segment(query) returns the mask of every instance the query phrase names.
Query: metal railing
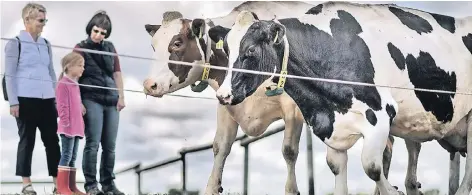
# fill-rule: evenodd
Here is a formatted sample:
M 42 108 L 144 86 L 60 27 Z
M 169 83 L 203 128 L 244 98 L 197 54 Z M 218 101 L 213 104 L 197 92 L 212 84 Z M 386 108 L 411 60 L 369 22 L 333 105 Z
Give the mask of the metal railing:
M 213 148 L 213 142 L 207 144 L 193 147 L 183 148 L 179 151 L 179 156 L 169 158 L 141 168 L 141 163 L 138 163 L 115 173 L 115 175 L 134 170 L 137 176 L 137 191 L 139 195 L 143 194 L 142 193 L 142 173 L 159 168 L 181 161 L 182 163 L 182 183 L 181 189 L 182 193 L 186 194 L 187 190 L 186 186 L 187 182 L 187 171 L 186 173 L 187 166 L 186 155 L 192 153 L 203 151 Z M 248 195 L 249 165 L 249 145 L 252 143 L 260 140 L 280 132 L 286 128 L 283 125 L 267 131 L 260 136 L 251 138 L 246 135 L 238 136 L 233 144 L 237 141 L 240 141 L 240 146 L 244 148 L 244 170 L 243 195 Z M 305 129 L 307 137 L 307 147 L 308 177 L 309 195 L 314 195 L 314 183 L 313 158 L 312 139 L 311 134 L 306 125 L 305 124 Z
M 142 167 L 141 161 L 115 172 L 115 175 L 117 175 L 131 171 L 134 171 L 137 176 L 137 194 L 142 195 L 142 173 L 169 165 L 178 162 L 182 162 L 182 183 L 181 190 L 185 195 L 187 192 L 187 166 L 186 155 L 193 153 L 212 149 L 213 146 L 213 142 L 207 144 L 179 149 L 179 156 L 169 158 L 144 167 Z M 243 195 L 248 195 L 249 177 L 249 145 L 260 140 L 278 133 L 284 130 L 286 126 L 282 125 L 271 129 L 270 129 L 260 136 L 256 137 L 248 137 L 247 135 L 237 136 L 233 144 L 240 140 L 240 146 L 244 148 L 244 177 Z M 307 153 L 308 175 L 308 179 L 309 195 L 314 195 L 314 186 L 313 155 L 311 131 L 308 130 L 306 124 L 304 130 L 307 136 Z M 19 180 L 17 181 L 1 181 L 1 184 L 19 184 L 23 183 Z M 33 183 L 52 184 L 52 180 L 48 181 L 33 181 Z M 83 185 L 84 181 L 77 181 Z

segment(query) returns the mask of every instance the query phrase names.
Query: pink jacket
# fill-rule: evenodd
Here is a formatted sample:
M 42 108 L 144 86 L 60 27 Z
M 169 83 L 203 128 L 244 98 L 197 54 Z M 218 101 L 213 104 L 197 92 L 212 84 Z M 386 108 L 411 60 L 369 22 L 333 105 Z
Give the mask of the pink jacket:
M 58 131 L 57 129 L 58 134 L 63 134 L 69 137 L 78 136 L 84 138 L 84 122 L 82 112 L 82 104 L 79 86 L 78 87 L 77 82 L 71 79 L 64 75 L 59 81 L 57 85 L 56 92 L 56 97 L 58 116 L 59 114 Z M 64 84 L 66 83 L 72 83 L 70 84 Z

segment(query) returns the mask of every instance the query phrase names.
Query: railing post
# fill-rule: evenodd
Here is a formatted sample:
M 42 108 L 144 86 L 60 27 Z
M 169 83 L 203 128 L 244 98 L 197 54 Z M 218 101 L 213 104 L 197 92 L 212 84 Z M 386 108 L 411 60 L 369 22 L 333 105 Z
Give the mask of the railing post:
M 449 165 L 450 168 L 449 173 L 449 195 L 454 195 L 458 189 L 459 187 L 460 166 L 460 156 L 459 152 L 455 152 L 454 154 L 451 154 L 450 153 L 451 157 Z M 452 158 L 453 156 L 453 160 Z
M 245 153 L 244 154 L 244 179 L 243 183 L 244 185 L 243 190 L 243 195 L 247 195 L 248 193 L 248 172 L 249 156 L 249 144 L 248 144 L 244 146 Z
M 183 195 L 187 195 L 186 186 L 186 160 L 185 155 L 187 154 L 182 152 L 181 154 L 182 166 L 182 191 Z
M 309 195 L 313 195 L 315 194 L 314 189 L 315 185 L 314 184 L 314 173 L 313 156 L 312 137 L 310 129 L 308 124 L 305 123 L 305 128 L 307 140 L 307 157 L 308 175 L 308 181 Z
M 138 195 L 141 195 L 142 194 L 141 187 L 141 172 L 139 171 L 136 172 L 137 176 L 137 187 Z
M 141 163 L 140 163 L 134 167 L 135 172 L 137 176 L 137 187 L 138 195 L 141 195 L 142 194 L 141 187 Z

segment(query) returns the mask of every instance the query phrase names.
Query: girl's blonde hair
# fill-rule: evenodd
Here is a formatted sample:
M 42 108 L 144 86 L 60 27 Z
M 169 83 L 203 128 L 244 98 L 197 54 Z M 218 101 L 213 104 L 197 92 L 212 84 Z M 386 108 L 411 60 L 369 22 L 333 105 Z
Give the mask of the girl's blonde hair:
M 67 74 L 67 68 L 71 66 L 75 65 L 83 61 L 85 59 L 80 54 L 74 51 L 72 51 L 63 57 L 61 61 L 62 71 L 59 77 L 59 80 L 62 79 L 63 76 L 66 72 Z

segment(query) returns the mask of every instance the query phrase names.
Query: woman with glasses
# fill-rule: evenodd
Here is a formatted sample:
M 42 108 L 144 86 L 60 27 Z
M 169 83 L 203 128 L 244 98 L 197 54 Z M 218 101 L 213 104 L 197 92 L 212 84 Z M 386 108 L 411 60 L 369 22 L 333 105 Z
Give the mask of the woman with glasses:
M 120 90 L 86 87 L 80 87 L 83 105 L 87 111 L 84 116 L 85 128 L 85 144 L 82 165 L 85 181 L 84 186 L 87 194 L 93 195 L 106 193 L 108 195 L 125 195 L 118 190 L 114 183 L 115 147 L 118 130 L 119 120 L 119 112 L 125 107 L 122 78 L 119 61 L 118 57 L 109 55 L 78 51 L 85 59 L 85 69 L 78 83 L 82 84 L 113 88 L 117 88 Z M 99 11 L 90 20 L 85 29 L 88 37 L 75 46 L 81 48 L 100 51 L 117 53 L 112 42 L 105 40 L 110 36 L 112 29 L 112 24 L 110 19 L 105 11 Z M 102 147 L 102 151 L 100 163 L 100 178 L 99 182 L 103 190 L 99 190 L 96 177 L 97 173 L 97 153 L 100 144 Z
M 56 75 L 53 67 L 52 54 L 50 46 L 46 39 L 40 36 L 47 21 L 46 16 L 46 8 L 40 4 L 34 3 L 29 3 L 22 9 L 22 18 L 25 26 L 25 30 L 21 30 L 15 40 L 7 42 L 5 49 L 5 73 L 4 98 L 10 103 L 10 113 L 16 120 L 18 128 L 19 140 L 17 151 L 16 168 L 16 175 L 21 176 L 23 185 L 22 194 L 31 195 L 36 195 L 36 192 L 32 185 L 30 177 L 33 151 L 36 137 L 36 128 L 39 128 L 41 139 L 45 146 L 48 172 L 49 176 L 53 177 L 54 184 L 56 184 L 57 169 L 60 157 L 60 153 L 59 140 L 57 134 L 57 113 L 55 105 L 55 91 L 56 83 L 50 81 L 56 81 Z

